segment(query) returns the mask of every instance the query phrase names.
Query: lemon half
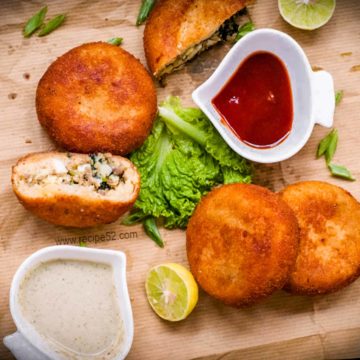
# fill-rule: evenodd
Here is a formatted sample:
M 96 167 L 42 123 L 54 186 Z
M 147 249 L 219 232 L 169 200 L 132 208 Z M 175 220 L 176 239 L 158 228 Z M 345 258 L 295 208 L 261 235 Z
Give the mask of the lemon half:
M 198 287 L 193 276 L 186 268 L 181 265 L 173 263 L 166 263 L 154 267 L 150 269 L 147 276 L 145 285 L 147 298 L 152 308 L 158 316 L 169 321 L 179 321 L 184 319 L 191 313 L 198 301 Z
M 332 16 L 334 12 L 336 4 L 336 0 L 278 0 L 278 4 L 280 12 L 285 21 L 297 28 L 308 30 L 314 30 L 326 24 Z

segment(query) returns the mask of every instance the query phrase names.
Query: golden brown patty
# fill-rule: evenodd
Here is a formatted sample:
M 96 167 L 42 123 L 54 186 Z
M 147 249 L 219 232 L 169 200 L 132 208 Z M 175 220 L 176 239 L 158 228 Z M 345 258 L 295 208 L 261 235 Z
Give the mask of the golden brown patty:
M 309 295 L 323 294 L 335 291 L 354 281 L 360 274 L 360 204 L 346 191 L 339 187 L 324 182 L 308 181 L 291 185 L 285 188 L 280 194 L 283 199 L 293 210 L 298 219 L 300 230 L 300 239 L 299 252 L 294 270 L 286 287 L 291 292 L 300 294 Z
M 185 51 L 189 50 L 193 52 L 191 48 L 210 38 L 219 28 L 224 22 L 245 7 L 250 0 L 161 0 L 158 1 L 146 23 L 144 34 L 144 48 L 148 65 L 152 73 L 159 78 L 163 75 L 164 68 L 173 62 L 178 56 L 183 55 Z M 208 47 L 221 40 L 221 38 L 212 39 Z M 186 57 L 192 58 L 191 53 L 186 53 Z M 200 52 L 195 49 L 196 53 Z
M 144 141 L 150 132 L 157 109 L 156 91 L 150 75 L 138 60 L 120 47 L 101 42 L 85 44 L 75 48 L 64 54 L 51 64 L 39 82 L 36 95 L 36 107 L 39 121 L 53 139 L 64 148 L 70 151 L 89 153 L 98 151 L 124 155 L 139 147 Z
M 202 288 L 211 295 L 229 305 L 238 306 L 249 305 L 269 295 L 276 290 L 282 288 L 287 280 L 296 258 L 298 242 L 298 227 L 296 219 L 290 208 L 281 200 L 279 196 L 264 188 L 254 185 L 236 184 L 222 186 L 213 190 L 201 200 L 190 220 L 187 231 L 187 255 L 192 272 Z
M 131 208 L 136 200 L 140 187 L 140 177 L 134 165 L 126 158 L 109 154 L 94 154 L 90 155 L 70 153 L 62 153 L 54 152 L 34 153 L 20 158 L 12 170 L 12 184 L 14 192 L 24 207 L 39 217 L 53 224 L 65 226 L 84 228 L 113 222 Z

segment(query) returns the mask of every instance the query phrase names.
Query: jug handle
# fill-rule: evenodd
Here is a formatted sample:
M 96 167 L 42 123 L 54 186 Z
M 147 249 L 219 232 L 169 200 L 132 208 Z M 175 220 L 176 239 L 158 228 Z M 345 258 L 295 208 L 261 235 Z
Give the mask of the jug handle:
M 316 71 L 318 72 L 313 72 L 312 77 L 313 106 L 313 115 L 314 123 L 324 126 L 329 128 L 333 126 L 334 113 L 335 109 L 335 95 L 333 79 L 329 73 L 325 71 Z
M 3 340 L 4 344 L 12 353 L 17 360 L 48 360 L 48 357 L 41 352 L 35 347 L 18 331 L 10 335 L 6 336 Z

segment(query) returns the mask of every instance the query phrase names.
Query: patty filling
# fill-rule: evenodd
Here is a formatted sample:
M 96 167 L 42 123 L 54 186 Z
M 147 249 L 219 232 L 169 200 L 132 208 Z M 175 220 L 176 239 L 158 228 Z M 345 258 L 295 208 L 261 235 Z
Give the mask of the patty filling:
M 44 185 L 49 184 L 80 185 L 85 187 L 89 187 L 103 195 L 110 190 L 115 190 L 121 183 L 125 183 L 124 174 L 125 170 L 125 166 L 114 162 L 111 154 L 105 154 L 99 153 L 95 154 L 91 154 L 86 158 L 72 156 L 69 152 L 67 163 L 57 158 L 53 159 L 53 166 L 40 168 L 36 174 L 24 174 L 23 179 L 27 185 Z
M 235 37 L 239 28 L 239 24 L 238 26 L 240 16 L 246 13 L 246 8 L 241 10 L 225 21 L 211 36 L 199 43 L 189 48 L 175 58 L 174 61 L 165 66 L 157 75 L 157 78 L 161 80 L 162 77 L 184 67 L 185 63 L 189 61 L 202 52 L 206 50 L 217 43 L 221 41 L 232 41 Z

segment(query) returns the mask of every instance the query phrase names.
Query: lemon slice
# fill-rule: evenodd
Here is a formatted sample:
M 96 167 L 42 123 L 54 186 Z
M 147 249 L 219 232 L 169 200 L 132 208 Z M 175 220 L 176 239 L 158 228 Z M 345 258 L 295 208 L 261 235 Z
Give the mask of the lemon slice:
M 278 0 L 278 4 L 280 12 L 285 21 L 297 28 L 308 30 L 313 30 L 322 26 L 328 22 L 332 16 L 335 10 L 336 0 Z
M 166 320 L 173 321 L 179 321 L 185 319 L 191 312 L 195 306 L 198 300 L 198 287 L 191 273 L 186 268 L 181 265 L 173 263 L 167 263 L 153 267 L 148 273 L 145 286 L 146 290 L 147 298 L 152 308 L 156 313 L 157 315 Z

